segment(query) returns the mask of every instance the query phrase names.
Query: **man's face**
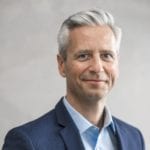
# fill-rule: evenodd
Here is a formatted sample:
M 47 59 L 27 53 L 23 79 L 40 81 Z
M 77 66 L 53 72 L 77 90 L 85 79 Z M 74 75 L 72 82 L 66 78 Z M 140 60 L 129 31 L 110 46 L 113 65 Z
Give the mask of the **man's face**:
M 60 54 L 58 57 L 58 62 L 60 74 L 64 77 L 66 77 L 67 91 L 67 96 L 72 97 L 78 99 L 88 99 L 90 98 L 98 100 L 103 98 L 110 91 L 114 84 L 118 76 L 118 58 L 116 50 L 117 50 L 116 41 L 113 33 L 111 29 L 107 26 L 85 26 L 79 27 L 74 29 L 70 31 L 69 39 L 69 43 L 67 51 L 67 59 L 64 61 Z

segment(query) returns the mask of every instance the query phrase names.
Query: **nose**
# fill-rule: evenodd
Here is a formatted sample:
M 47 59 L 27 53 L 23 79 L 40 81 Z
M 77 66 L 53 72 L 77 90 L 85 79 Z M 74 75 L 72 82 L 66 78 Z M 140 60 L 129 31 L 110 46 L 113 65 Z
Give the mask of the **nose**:
M 99 55 L 94 57 L 93 58 L 90 63 L 91 63 L 90 66 L 90 67 L 89 69 L 91 73 L 99 73 L 104 71 L 104 66 L 102 65 L 104 65 L 102 60 L 101 59 Z

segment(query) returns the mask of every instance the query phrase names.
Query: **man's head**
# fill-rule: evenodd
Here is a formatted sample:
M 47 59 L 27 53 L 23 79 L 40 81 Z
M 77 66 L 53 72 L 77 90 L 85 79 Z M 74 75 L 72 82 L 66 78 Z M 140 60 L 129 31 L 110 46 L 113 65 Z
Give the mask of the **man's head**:
M 87 11 L 82 11 L 75 14 L 66 19 L 63 23 L 59 31 L 57 39 L 58 43 L 58 46 L 59 52 L 64 58 L 65 60 L 67 57 L 67 52 L 66 52 L 69 42 L 69 32 L 74 29 L 78 27 L 87 26 L 94 26 L 101 25 L 99 26 L 105 25 L 110 27 L 116 39 L 117 49 L 117 51 L 119 51 L 121 38 L 122 33 L 120 28 L 116 26 L 114 20 L 113 16 L 109 13 L 102 10 L 89 10 Z
M 113 86 L 118 76 L 118 54 L 121 36 L 121 30 L 114 25 L 114 21 L 112 16 L 108 13 L 101 10 L 101 11 L 92 10 L 88 11 L 80 12 L 72 16 L 65 20 L 61 27 L 60 31 L 58 35 L 59 53 L 57 57 L 58 61 L 59 71 L 62 76 L 66 77 L 67 91 L 67 96 L 73 99 L 99 100 L 106 96 Z

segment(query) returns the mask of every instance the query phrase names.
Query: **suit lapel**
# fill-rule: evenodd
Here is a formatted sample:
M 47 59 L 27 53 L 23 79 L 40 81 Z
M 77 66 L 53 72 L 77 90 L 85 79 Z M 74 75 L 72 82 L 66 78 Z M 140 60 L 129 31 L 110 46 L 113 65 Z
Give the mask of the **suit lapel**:
M 60 134 L 67 148 L 67 150 L 84 150 L 84 147 L 81 140 L 80 135 L 77 128 L 74 123 L 71 117 L 65 107 L 62 100 L 60 100 L 60 101 L 56 106 L 55 111 L 56 109 L 56 115 L 58 124 L 61 126 Z
M 128 147 L 128 142 L 129 138 L 128 140 L 129 136 L 125 133 L 127 132 L 123 129 L 125 128 L 121 128 L 121 124 L 120 126 L 115 118 L 114 121 L 116 129 L 116 133 L 118 141 L 118 144 L 119 150 L 129 150 Z
M 82 145 L 81 139 L 79 133 L 76 133 L 74 129 L 71 125 L 71 124 L 69 125 L 62 130 L 61 131 L 60 133 L 66 145 L 67 149 L 68 150 L 84 150 L 83 143 Z

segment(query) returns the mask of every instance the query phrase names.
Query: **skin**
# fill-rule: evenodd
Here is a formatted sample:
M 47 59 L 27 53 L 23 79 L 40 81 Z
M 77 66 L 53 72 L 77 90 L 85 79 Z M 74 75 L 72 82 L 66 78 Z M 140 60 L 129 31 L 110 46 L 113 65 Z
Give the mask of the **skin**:
M 79 27 L 74 29 L 70 31 L 69 38 L 69 44 L 67 50 L 67 58 L 65 61 L 60 54 L 57 55 L 58 67 L 61 75 L 66 78 L 67 91 L 66 96 L 69 103 L 80 113 L 92 123 L 98 127 L 102 127 L 104 118 L 104 109 L 106 101 L 106 96 L 112 88 L 114 84 L 118 77 L 118 58 L 116 40 L 112 31 L 108 26 L 85 26 Z

